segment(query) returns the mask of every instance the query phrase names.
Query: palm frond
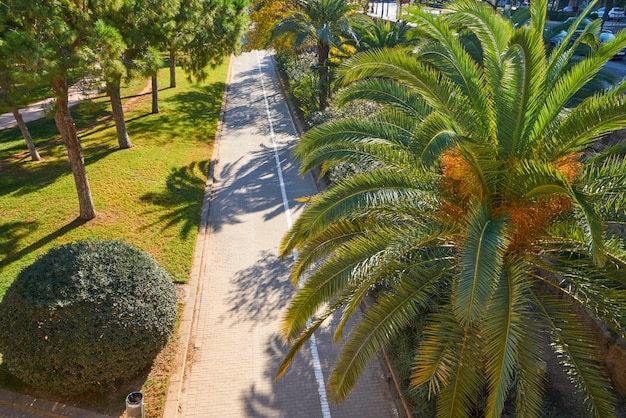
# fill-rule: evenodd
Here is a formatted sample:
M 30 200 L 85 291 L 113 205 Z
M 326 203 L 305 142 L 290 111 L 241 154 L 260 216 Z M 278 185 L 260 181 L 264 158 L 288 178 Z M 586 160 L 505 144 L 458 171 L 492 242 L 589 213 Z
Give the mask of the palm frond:
M 585 396 L 585 400 L 592 415 L 599 418 L 614 416 L 614 401 L 609 380 L 600 370 L 600 364 L 593 336 L 587 325 L 574 313 L 569 310 L 568 304 L 561 299 L 545 294 L 539 295 L 535 294 L 535 303 L 541 310 L 545 319 L 550 325 L 555 352 L 561 359 L 562 365 L 567 368 L 570 379 Z
M 349 83 L 371 77 L 388 77 L 394 79 L 410 88 L 425 101 L 427 105 L 449 116 L 452 122 L 465 129 L 469 132 L 480 131 L 478 128 L 479 118 L 469 99 L 459 87 L 446 78 L 442 78 L 438 72 L 419 62 L 414 58 L 397 51 L 383 51 L 378 50 L 360 53 L 341 66 L 342 83 Z
M 509 241 L 508 232 L 509 226 L 506 217 L 497 217 L 492 219 L 489 210 L 480 204 L 469 217 L 466 238 L 461 249 L 459 259 L 459 271 L 453 286 L 453 307 L 455 315 L 463 326 L 474 321 L 481 320 L 484 316 L 489 301 L 495 291 L 502 266 L 503 256 Z
M 347 303 L 341 320 L 336 328 L 335 341 L 338 341 L 348 320 L 355 312 L 370 290 L 376 286 L 387 281 L 410 281 L 414 278 L 419 278 L 432 276 L 434 270 L 441 274 L 446 270 L 450 270 L 449 266 L 454 260 L 454 256 L 444 249 L 452 234 L 456 233 L 456 228 L 437 225 L 418 225 L 412 228 L 408 224 L 401 230 L 396 230 L 395 234 L 387 239 L 388 245 L 377 257 L 371 258 L 353 271 L 353 278 L 358 277 L 359 286 L 353 290 L 351 300 Z M 436 270 L 433 265 L 437 266 Z
M 568 71 L 557 78 L 553 84 L 549 85 L 545 104 L 534 128 L 537 138 L 541 138 L 539 134 L 545 130 L 557 117 L 573 96 L 591 80 L 596 76 L 601 69 L 617 52 L 626 46 L 626 32 L 619 32 L 614 39 L 598 48 L 594 53 L 570 67 Z M 615 100 L 611 95 L 605 99 L 597 98 L 590 100 L 589 111 L 602 105 L 606 107 L 608 103 L 613 103 L 613 106 L 620 106 L 623 100 Z M 580 117 L 585 118 L 586 107 L 579 105 L 574 111 L 569 114 L 566 120 L 573 126 Z M 593 128 L 601 124 L 596 122 L 590 125 L 590 133 L 597 135 L 607 132 L 598 132 Z M 610 119 L 601 113 L 595 113 L 603 122 Z M 579 127 L 587 122 L 581 120 Z M 538 147 L 544 144 L 537 144 Z
M 624 335 L 626 331 L 626 308 L 623 304 L 626 293 L 624 286 L 626 279 L 623 274 L 616 275 L 612 273 L 624 267 L 613 265 L 608 261 L 606 267 L 598 268 L 592 261 L 588 254 L 578 252 L 572 253 L 563 248 L 556 247 L 555 252 L 544 253 L 541 262 L 542 275 L 544 280 L 552 282 L 552 288 L 555 293 L 560 293 L 562 298 L 569 298 L 576 305 L 584 308 L 601 320 L 618 335 Z M 582 248 L 585 243 L 581 243 Z
M 465 417 L 471 416 L 471 412 L 477 408 L 476 402 L 486 383 L 486 378 L 482 366 L 484 362 L 483 350 L 480 346 L 480 329 L 468 323 L 461 331 L 461 339 L 455 348 L 458 354 L 458 358 L 452 370 L 453 378 L 449 384 L 443 387 L 437 403 L 437 418 L 443 418 Z
M 556 194 L 569 195 L 571 187 L 563 173 L 558 171 L 554 165 L 542 163 L 535 160 L 522 160 L 510 173 L 508 188 L 507 192 L 514 196 L 518 196 L 522 198 L 532 199 L 544 195 L 552 195 Z
M 548 0 L 536 0 L 530 7 L 531 16 L 530 23 L 530 28 L 539 33 L 542 33 L 546 25 L 547 18 Z
M 351 240 L 366 233 L 367 228 L 362 221 L 356 220 L 343 219 L 335 223 L 330 224 L 317 236 L 307 241 L 300 251 L 292 269 L 292 284 L 297 285 L 301 277 L 305 275 L 306 271 L 314 265 L 320 260 L 322 260 L 338 248 L 344 245 Z M 382 227 L 378 233 L 382 235 Z
M 336 101 L 339 106 L 342 106 L 349 102 L 356 100 L 366 100 L 383 104 L 390 107 L 396 108 L 407 115 L 419 120 L 430 113 L 432 109 L 406 86 L 387 79 L 366 79 L 348 86 L 342 91 Z
M 369 362 L 375 355 L 409 325 L 418 313 L 421 306 L 428 304 L 433 293 L 437 292 L 437 284 L 442 278 L 442 271 L 431 271 L 427 276 L 417 279 L 412 277 L 397 283 L 390 291 L 385 292 L 367 312 L 351 334 L 334 367 L 329 380 L 329 388 L 331 392 L 337 399 L 342 400 L 346 397 Z
M 455 13 L 448 14 L 444 17 L 455 27 L 463 28 L 463 30 L 469 29 L 477 38 L 480 42 L 481 49 L 484 59 L 484 66 L 486 71 L 489 76 L 488 79 L 492 84 L 492 88 L 495 93 L 497 100 L 497 91 L 498 81 L 502 72 L 501 60 L 505 50 L 508 46 L 513 33 L 513 28 L 510 22 L 506 20 L 500 15 L 475 3 L 469 2 L 456 2 L 453 7 Z
M 450 384 L 454 378 L 454 369 L 458 359 L 457 347 L 461 343 L 463 335 L 458 323 L 451 313 L 444 309 L 440 312 L 430 315 L 422 336 L 416 357 L 415 364 L 411 378 L 411 385 L 417 387 L 428 384 L 429 396 L 439 396 L 444 387 Z
M 437 68 L 439 73 L 448 77 L 453 81 L 455 85 L 459 86 L 469 101 L 468 108 L 483 116 L 475 121 L 475 126 L 474 130 L 478 136 L 489 136 L 492 126 L 484 122 L 492 119 L 494 110 L 490 99 L 492 95 L 491 86 L 486 82 L 481 69 L 481 63 L 476 62 L 464 47 L 456 33 L 446 19 L 438 19 L 428 12 L 420 10 L 413 15 L 414 20 L 419 23 L 419 29 L 424 37 L 428 39 L 434 39 L 441 48 L 435 46 L 436 50 L 432 52 L 428 47 L 418 50 L 416 57 L 421 60 L 434 52 L 435 58 L 429 62 Z M 469 14 L 469 10 L 464 11 Z
M 583 193 L 595 202 L 594 207 L 599 215 L 606 224 L 614 224 L 623 225 L 626 221 L 626 159 L 621 155 L 610 155 L 603 158 L 599 156 L 592 160 L 600 163 L 598 164 L 587 164 L 581 174 L 577 179 L 575 186 Z
M 566 28 L 567 32 L 566 35 L 558 46 L 552 50 L 549 59 L 549 72 L 551 75 L 550 80 L 553 81 L 559 78 L 567 68 L 567 63 L 570 61 L 574 54 L 575 48 L 571 48 L 570 42 L 575 35 L 576 30 L 580 27 L 583 21 L 586 17 L 586 13 L 580 13 L 573 22 L 569 24 L 569 27 L 563 28 L 564 24 L 554 29 L 560 31 Z M 549 33 L 549 38 L 557 33 Z
M 502 273 L 494 296 L 487 307 L 489 314 L 485 316 L 484 323 L 488 361 L 486 370 L 488 378 L 488 394 L 486 412 L 486 417 L 501 417 L 504 404 L 515 381 L 518 352 L 525 348 L 520 345 L 524 338 L 526 323 L 530 312 L 527 297 L 525 293 L 527 282 L 526 272 L 527 268 L 521 261 L 509 256 Z
M 576 203 L 577 209 L 579 209 L 583 216 L 586 222 L 585 226 L 587 231 L 589 244 L 590 252 L 594 260 L 597 264 L 602 265 L 606 259 L 606 250 L 604 242 L 605 231 L 605 227 L 601 219 L 598 215 L 592 204 L 588 200 L 586 196 L 576 190 L 572 190 L 572 196 Z
M 527 314 L 523 331 L 518 344 L 516 367 L 517 373 L 515 396 L 515 416 L 520 417 L 538 417 L 543 415 L 543 393 L 545 382 L 543 352 L 545 348 L 544 336 L 544 325 L 539 316 L 534 309 L 530 308 Z
M 289 302 L 281 327 L 281 334 L 285 340 L 290 341 L 302 330 L 309 319 L 314 316 L 319 307 L 333 299 L 333 297 L 348 288 L 354 280 L 353 272 L 358 266 L 367 261 L 370 257 L 374 257 L 385 248 L 386 244 L 383 240 L 375 239 L 371 237 L 357 237 L 351 240 L 349 244 L 339 248 L 308 277 Z
M 528 146 L 527 142 L 533 140 L 532 128 L 545 103 L 546 63 L 541 34 L 526 28 L 516 30 L 511 40 L 511 45 L 507 53 L 507 60 L 510 66 L 517 65 L 516 79 L 511 79 L 515 84 L 504 85 L 503 90 L 516 86 L 513 91 L 518 91 L 517 100 L 520 104 L 506 107 L 512 109 L 515 115 L 515 130 L 509 134 L 511 139 L 506 139 L 508 135 L 504 132 L 499 133 L 499 139 L 506 141 L 507 145 L 502 147 L 505 151 L 505 155 L 512 155 L 521 156 Z
M 449 122 L 445 115 L 435 112 L 425 118 L 415 131 L 410 146 L 412 153 L 416 156 L 418 161 L 426 167 L 432 167 L 436 163 L 443 152 L 454 147 L 459 142 L 463 139 Z
M 345 297 L 338 297 L 332 304 L 326 308 L 322 314 L 313 321 L 310 321 L 307 325 L 306 329 L 292 342 L 289 351 L 279 366 L 274 379 L 277 380 L 284 376 L 293 361 L 295 356 L 306 342 L 310 340 L 313 335 L 326 320 L 342 306 L 345 301 Z
M 349 216 L 353 217 L 356 212 L 366 212 L 372 207 L 393 206 L 396 201 L 402 201 L 411 200 L 415 202 L 433 202 L 434 193 L 429 190 L 429 179 L 425 183 L 423 175 L 407 171 L 401 172 L 390 170 L 378 170 L 373 172 L 356 175 L 338 184 L 312 199 L 309 208 L 294 223 L 291 230 L 284 238 L 279 252 L 284 256 L 301 247 L 306 240 L 317 236 L 327 225 Z
M 321 165 L 324 171 L 330 166 L 341 161 L 354 161 L 365 160 L 366 163 L 378 161 L 384 165 L 396 166 L 408 163 L 411 159 L 407 151 L 415 121 L 397 112 L 386 112 L 383 116 L 364 119 L 346 119 L 328 123 L 310 131 L 304 136 L 294 150 L 294 157 L 302 160 L 301 174 Z

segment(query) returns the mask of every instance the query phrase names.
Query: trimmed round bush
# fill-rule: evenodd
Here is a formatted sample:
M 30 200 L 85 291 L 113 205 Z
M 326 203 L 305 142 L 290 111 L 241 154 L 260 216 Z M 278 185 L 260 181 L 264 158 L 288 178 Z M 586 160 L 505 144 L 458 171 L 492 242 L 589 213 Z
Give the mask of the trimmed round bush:
M 130 245 L 119 241 L 81 241 L 52 249 L 21 272 L 7 291 L 0 305 L 0 351 L 11 373 L 30 386 L 63 395 L 74 395 L 89 391 L 107 391 L 115 383 L 129 379 L 151 363 L 170 337 L 176 320 L 176 293 L 169 275 L 152 257 Z

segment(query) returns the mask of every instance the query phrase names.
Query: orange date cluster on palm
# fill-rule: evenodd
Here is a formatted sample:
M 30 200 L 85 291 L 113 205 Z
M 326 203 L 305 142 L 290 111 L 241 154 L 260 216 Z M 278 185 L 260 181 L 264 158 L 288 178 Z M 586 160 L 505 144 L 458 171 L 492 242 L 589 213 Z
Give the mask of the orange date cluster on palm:
M 504 189 L 497 191 L 491 191 L 488 197 L 484 190 L 481 177 L 474 166 L 457 150 L 448 150 L 441 155 L 440 162 L 441 174 L 440 185 L 447 198 L 441 202 L 441 213 L 443 217 L 453 220 L 464 219 L 470 206 L 478 201 L 490 204 L 493 218 L 508 215 L 512 231 L 511 232 L 510 250 L 518 250 L 530 246 L 552 222 L 570 211 L 572 204 L 572 198 L 564 194 L 554 193 L 536 195 L 531 197 L 526 197 L 523 190 Z M 555 171 L 561 174 L 571 184 L 576 178 L 580 172 L 582 165 L 579 160 L 581 155 L 578 153 L 565 156 L 551 164 Z

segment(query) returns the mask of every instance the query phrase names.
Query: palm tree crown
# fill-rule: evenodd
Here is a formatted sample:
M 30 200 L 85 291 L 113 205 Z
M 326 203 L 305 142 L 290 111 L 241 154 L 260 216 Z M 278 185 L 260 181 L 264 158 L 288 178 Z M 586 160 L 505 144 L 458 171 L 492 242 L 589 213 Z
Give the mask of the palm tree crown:
M 358 38 L 357 51 L 363 51 L 375 48 L 390 48 L 411 45 L 417 41 L 410 36 L 411 27 L 406 21 L 390 22 L 379 18 L 376 22 L 369 21 L 361 25 L 357 25 L 355 29 L 358 34 Z
M 341 74 L 347 85 L 339 101 L 369 100 L 383 105 L 383 110 L 368 119 L 334 121 L 308 132 L 298 145 L 295 154 L 302 162 L 302 174 L 321 164 L 323 172 L 339 162 L 371 163 L 372 171 L 349 176 L 310 200 L 310 204 L 282 241 L 282 255 L 299 250 L 299 259 L 293 270 L 293 281 L 304 281 L 289 304 L 281 334 L 293 345 L 278 374 L 283 373 L 304 341 L 335 311 L 343 312 L 335 336 L 340 340 L 345 324 L 373 288 L 379 295 L 350 335 L 329 379 L 329 388 L 339 400 L 345 397 L 368 362 L 421 312 L 428 312 L 429 320 L 416 356 L 412 384 L 427 385 L 438 400 L 438 417 L 468 416 L 480 409 L 480 416 L 499 417 L 506 402 L 514 406 L 519 416 L 541 416 L 543 385 L 542 366 L 546 336 L 595 417 L 613 416 L 611 387 L 599 364 L 590 329 L 579 318 L 580 311 L 589 311 L 620 336 L 625 336 L 626 252 L 616 226 L 626 223 L 626 165 L 623 146 L 592 154 L 587 150 L 600 136 L 623 127 L 626 120 L 625 80 L 569 108 L 570 100 L 619 49 L 626 47 L 626 33 L 621 33 L 573 65 L 568 65 L 580 40 L 568 40 L 548 53 L 543 38 L 547 6 L 545 1 L 531 2 L 531 23 L 518 29 L 487 6 L 474 1 L 453 3 L 453 13 L 435 16 L 417 10 L 412 17 L 422 40 L 415 51 L 374 50 L 355 56 L 344 65 Z M 481 409 L 477 399 L 484 396 L 485 402 Z
M 318 65 L 318 72 L 321 86 L 319 99 L 322 110 L 326 105 L 329 85 L 327 77 L 328 71 L 328 61 L 332 47 L 342 49 L 347 40 L 356 41 L 356 36 L 352 28 L 353 24 L 369 18 L 356 13 L 356 5 L 349 3 L 345 0 L 299 0 L 297 9 L 275 24 L 271 32 L 272 39 L 287 37 L 292 41 L 294 46 L 299 47 L 308 43 L 314 43 L 317 49 Z

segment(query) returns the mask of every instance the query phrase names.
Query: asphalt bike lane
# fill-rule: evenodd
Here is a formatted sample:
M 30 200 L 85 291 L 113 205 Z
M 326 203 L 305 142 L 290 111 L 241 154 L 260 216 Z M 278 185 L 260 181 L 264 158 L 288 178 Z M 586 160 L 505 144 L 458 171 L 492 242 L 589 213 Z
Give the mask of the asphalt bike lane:
M 278 331 L 284 309 L 294 292 L 289 273 L 296 255 L 285 260 L 278 259 L 278 247 L 282 237 L 304 207 L 296 198 L 316 194 L 316 186 L 310 174 L 303 179 L 297 174 L 298 166 L 291 158 L 291 149 L 297 141 L 296 131 L 276 82 L 273 56 L 255 51 L 233 58 L 224 122 L 214 174 L 215 180 L 209 215 L 209 231 L 207 235 L 187 370 L 183 381 L 179 417 L 336 417 L 382 418 L 399 416 L 380 362 L 374 360 L 354 390 L 342 404 L 328 403 L 324 385 L 340 347 L 333 346 L 331 329 L 325 328 L 297 355 L 285 377 L 275 382 L 274 376 L 288 349 L 279 338 Z

